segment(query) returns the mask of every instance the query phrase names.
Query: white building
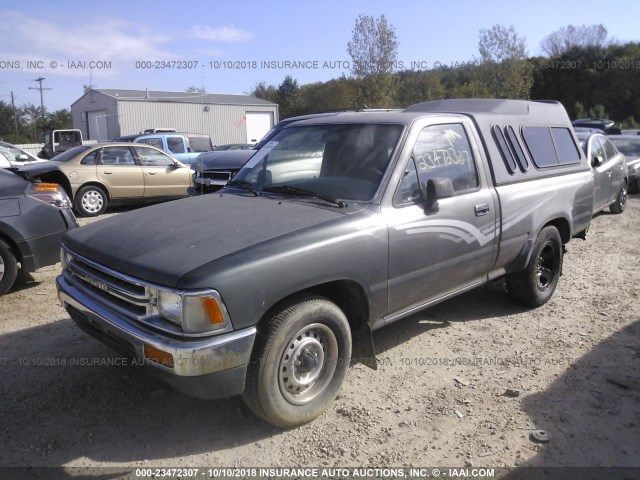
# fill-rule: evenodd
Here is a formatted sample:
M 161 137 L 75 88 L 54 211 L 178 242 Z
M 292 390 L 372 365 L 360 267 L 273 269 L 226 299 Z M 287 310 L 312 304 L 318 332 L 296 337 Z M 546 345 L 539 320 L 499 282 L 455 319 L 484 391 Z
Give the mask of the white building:
M 230 143 L 256 143 L 278 120 L 278 104 L 246 95 L 209 94 L 178 92 L 168 92 L 137 90 L 91 89 L 71 105 L 73 127 L 81 130 L 86 140 L 108 141 L 118 137 L 140 133 L 149 128 L 174 128 L 179 132 L 209 134 L 215 145 Z

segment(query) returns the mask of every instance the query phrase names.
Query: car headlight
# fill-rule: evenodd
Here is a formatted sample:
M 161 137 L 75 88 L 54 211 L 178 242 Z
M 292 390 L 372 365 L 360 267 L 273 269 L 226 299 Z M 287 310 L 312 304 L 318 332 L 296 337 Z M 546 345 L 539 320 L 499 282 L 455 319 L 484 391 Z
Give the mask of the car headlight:
M 215 290 L 210 290 L 198 292 L 172 292 L 160 290 L 158 294 L 158 312 L 162 318 L 182 327 L 183 332 L 191 334 L 227 331 L 231 326 L 229 316 L 220 296 Z

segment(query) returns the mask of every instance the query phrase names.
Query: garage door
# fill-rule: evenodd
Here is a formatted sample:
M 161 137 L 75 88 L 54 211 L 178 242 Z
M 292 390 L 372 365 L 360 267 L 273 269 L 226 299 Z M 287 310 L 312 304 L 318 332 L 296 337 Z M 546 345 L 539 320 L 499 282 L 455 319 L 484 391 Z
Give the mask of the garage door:
M 272 112 L 246 112 L 246 133 L 247 143 L 251 144 L 256 143 L 273 127 L 273 116 Z

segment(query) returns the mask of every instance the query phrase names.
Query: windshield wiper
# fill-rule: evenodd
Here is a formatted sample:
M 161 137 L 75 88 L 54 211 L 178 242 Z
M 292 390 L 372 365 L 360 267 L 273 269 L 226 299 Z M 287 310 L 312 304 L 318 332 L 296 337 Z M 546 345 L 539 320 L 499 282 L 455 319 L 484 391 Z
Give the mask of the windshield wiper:
M 335 205 L 341 208 L 348 206 L 344 202 L 331 196 L 321 194 L 316 192 L 287 185 L 281 185 L 279 186 L 269 186 L 262 189 L 263 191 L 273 193 L 282 193 L 306 197 L 316 198 Z
M 252 187 L 253 184 L 250 182 L 242 180 L 230 180 L 225 186 L 225 187 L 232 186 L 237 186 L 242 189 L 248 191 L 254 195 L 255 196 L 259 196 L 260 194 L 257 190 Z

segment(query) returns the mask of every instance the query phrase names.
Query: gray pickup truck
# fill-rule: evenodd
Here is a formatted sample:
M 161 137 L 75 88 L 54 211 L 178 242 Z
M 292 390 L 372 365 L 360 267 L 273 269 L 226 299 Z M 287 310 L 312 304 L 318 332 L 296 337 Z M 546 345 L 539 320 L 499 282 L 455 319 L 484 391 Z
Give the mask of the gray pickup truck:
M 311 421 L 326 409 L 338 393 L 352 359 L 376 368 L 372 331 L 499 277 L 506 277 L 507 288 L 516 300 L 533 308 L 544 304 L 551 296 L 561 276 L 564 244 L 587 231 L 591 218 L 594 187 L 591 170 L 578 144 L 565 110 L 559 103 L 500 100 L 448 100 L 418 104 L 400 112 L 346 114 L 291 123 L 262 147 L 222 191 L 130 212 L 69 232 L 62 243 L 62 273 L 56 281 L 61 302 L 78 325 L 107 344 L 133 355 L 152 372 L 184 393 L 201 398 L 217 398 L 240 394 L 253 412 L 274 425 L 288 427 Z

